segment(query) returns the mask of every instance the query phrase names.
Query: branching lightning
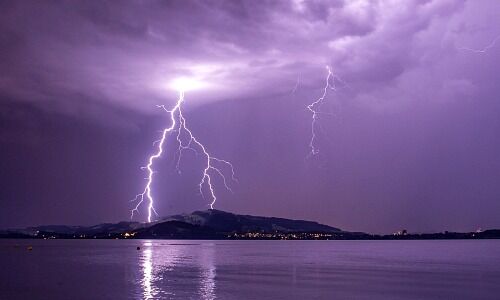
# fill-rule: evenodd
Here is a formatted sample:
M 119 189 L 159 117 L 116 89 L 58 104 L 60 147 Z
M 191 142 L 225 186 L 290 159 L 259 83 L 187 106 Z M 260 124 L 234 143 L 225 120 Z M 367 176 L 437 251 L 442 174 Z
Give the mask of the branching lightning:
M 220 176 L 226 189 L 232 192 L 232 190 L 229 186 L 222 166 L 231 172 L 231 180 L 237 182 L 233 165 L 228 161 L 211 156 L 204 145 L 194 136 L 191 130 L 187 127 L 185 118 L 182 111 L 182 105 L 185 99 L 185 90 L 179 89 L 179 97 L 174 107 L 170 111 L 163 105 L 158 105 L 158 107 L 163 109 L 170 115 L 171 125 L 162 131 L 161 138 L 152 144 L 157 145 L 156 152 L 149 157 L 147 166 L 142 168 L 147 171 L 146 184 L 143 192 L 137 195 L 132 201 L 139 201 L 131 213 L 131 219 L 144 201 L 147 201 L 148 207 L 148 222 L 152 221 L 152 213 L 158 215 L 154 207 L 154 201 L 151 189 L 154 174 L 153 165 L 155 160 L 163 154 L 163 148 L 169 133 L 177 131 L 176 140 L 178 144 L 176 169 L 180 174 L 180 161 L 184 151 L 189 150 L 204 156 L 205 162 L 202 174 L 201 179 L 198 185 L 201 196 L 205 199 L 203 188 L 208 189 L 210 198 L 210 208 L 213 209 L 217 198 L 213 184 L 212 174 Z

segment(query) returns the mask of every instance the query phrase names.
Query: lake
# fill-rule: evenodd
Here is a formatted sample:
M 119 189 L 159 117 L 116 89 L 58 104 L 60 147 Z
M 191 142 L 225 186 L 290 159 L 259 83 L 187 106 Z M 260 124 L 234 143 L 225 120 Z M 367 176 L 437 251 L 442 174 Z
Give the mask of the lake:
M 370 241 L 201 241 L 171 240 L 0 240 L 0 299 L 363 299 L 500 299 L 500 240 Z

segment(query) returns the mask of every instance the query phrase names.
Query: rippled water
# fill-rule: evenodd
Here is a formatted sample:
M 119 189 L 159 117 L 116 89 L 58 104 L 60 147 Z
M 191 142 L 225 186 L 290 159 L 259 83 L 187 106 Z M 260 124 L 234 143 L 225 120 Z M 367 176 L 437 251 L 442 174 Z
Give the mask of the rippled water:
M 149 241 L 141 240 L 0 240 L 0 299 L 500 299 L 500 240 L 462 241 L 184 241 L 162 240 Z M 33 251 L 26 250 L 29 245 L 33 245 Z

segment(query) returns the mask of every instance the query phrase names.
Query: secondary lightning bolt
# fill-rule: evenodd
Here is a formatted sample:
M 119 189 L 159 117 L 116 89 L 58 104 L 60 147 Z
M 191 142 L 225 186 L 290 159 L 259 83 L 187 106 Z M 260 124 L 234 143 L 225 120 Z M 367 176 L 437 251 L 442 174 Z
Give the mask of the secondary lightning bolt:
M 324 102 L 327 95 L 328 90 L 338 91 L 337 90 L 336 82 L 341 83 L 343 87 L 350 87 L 344 81 L 333 73 L 330 66 L 326 66 L 327 74 L 324 87 L 322 95 L 316 100 L 307 106 L 307 109 L 312 113 L 311 132 L 311 138 L 309 143 L 310 151 L 307 157 L 316 155 L 320 152 L 316 145 L 318 121 L 320 115 L 331 115 L 331 114 L 320 111 L 320 108 Z
M 183 150 L 191 150 L 198 154 L 199 152 L 195 147 L 199 148 L 206 159 L 205 165 L 199 185 L 200 194 L 204 197 L 203 189 L 204 185 L 208 188 L 211 200 L 210 207 L 212 210 L 217 199 L 212 181 L 211 172 L 215 173 L 222 178 L 225 188 L 232 192 L 228 184 L 223 171 L 216 165 L 225 165 L 231 172 L 231 179 L 237 182 L 233 165 L 228 161 L 211 156 L 204 145 L 196 139 L 191 130 L 187 127 L 185 118 L 182 111 L 182 105 L 185 99 L 185 94 L 184 90 L 180 90 L 178 99 L 175 106 L 171 110 L 167 110 L 164 105 L 157 106 L 163 109 L 170 115 L 171 123 L 170 127 L 163 129 L 161 138 L 153 143 L 158 145 L 155 154 L 149 157 L 148 162 L 145 168 L 148 174 L 145 188 L 142 193 L 138 194 L 133 200 L 139 200 L 136 206 L 131 212 L 131 218 L 133 218 L 134 214 L 146 199 L 148 203 L 148 222 L 151 222 L 152 213 L 158 214 L 154 208 L 154 200 L 151 191 L 151 187 L 153 180 L 153 167 L 154 161 L 162 155 L 165 142 L 167 137 L 170 132 L 177 131 L 176 139 L 178 143 L 178 158 L 176 168 L 180 174 L 179 165 Z M 183 134 L 187 136 L 187 141 L 184 141 Z
M 209 190 L 211 199 L 210 207 L 212 210 L 217 198 L 212 183 L 212 178 L 210 175 L 210 171 L 214 172 L 222 178 L 224 186 L 227 190 L 232 191 L 228 184 L 223 171 L 215 165 L 224 165 L 230 169 L 231 173 L 231 178 L 233 181 L 237 181 L 235 174 L 233 165 L 228 161 L 211 156 L 204 145 L 198 141 L 191 131 L 186 125 L 186 120 L 180 108 L 178 112 L 179 123 L 179 127 L 177 136 L 177 140 L 179 144 L 178 153 L 179 151 L 179 159 L 177 164 L 177 168 L 179 171 L 179 161 L 183 151 L 189 149 L 199 153 L 193 145 L 199 148 L 206 159 L 205 165 L 199 185 L 200 194 L 204 197 L 203 186 L 206 185 Z M 187 143 L 183 144 L 182 135 L 183 131 L 187 136 Z M 180 92 L 180 102 L 184 101 L 184 92 Z
M 321 112 L 318 109 L 322 104 L 327 94 L 328 89 L 331 89 L 330 80 L 333 74 L 330 67 L 326 65 L 327 72 L 328 72 L 325 85 L 323 89 L 323 93 L 320 98 L 319 98 L 307 106 L 307 109 L 312 113 L 311 134 L 311 138 L 309 143 L 310 151 L 309 155 L 315 155 L 319 153 L 319 150 L 315 147 L 316 133 L 316 124 L 318 120 L 318 117 Z

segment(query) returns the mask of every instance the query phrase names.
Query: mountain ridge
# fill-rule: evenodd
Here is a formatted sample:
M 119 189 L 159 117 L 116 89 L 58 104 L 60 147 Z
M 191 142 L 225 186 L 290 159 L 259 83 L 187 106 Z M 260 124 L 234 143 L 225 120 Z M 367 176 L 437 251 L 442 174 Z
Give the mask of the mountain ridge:
M 104 223 L 88 226 L 50 225 L 33 226 L 25 228 L 0 231 L 0 236 L 13 235 L 23 235 L 27 237 L 72 238 L 86 238 L 90 236 L 97 238 L 122 238 L 126 232 L 131 237 L 155 238 L 153 237 L 183 238 L 187 236 L 192 237 L 201 237 L 205 235 L 212 238 L 223 237 L 233 233 L 239 233 L 258 232 L 263 233 L 280 232 L 284 233 L 301 232 L 319 232 L 326 233 L 341 232 L 340 229 L 312 221 L 290 219 L 236 214 L 219 210 L 210 209 L 203 211 L 195 211 L 189 214 L 179 214 L 165 217 L 150 223 L 130 222 L 124 221 L 116 223 Z

